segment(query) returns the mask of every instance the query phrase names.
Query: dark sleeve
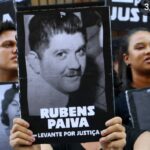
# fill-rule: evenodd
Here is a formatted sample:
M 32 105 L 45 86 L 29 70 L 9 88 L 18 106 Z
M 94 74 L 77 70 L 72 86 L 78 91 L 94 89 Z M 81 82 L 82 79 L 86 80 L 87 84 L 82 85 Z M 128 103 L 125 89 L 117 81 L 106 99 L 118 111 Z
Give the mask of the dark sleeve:
M 145 131 L 141 130 L 140 130 L 133 128 L 125 126 L 126 130 L 127 137 L 126 140 L 127 142 L 124 150 L 133 150 L 133 147 L 136 140 L 139 136 L 141 134 Z
M 51 144 L 54 150 L 69 150 L 68 147 L 68 145 L 64 143 L 65 144 L 59 144 L 61 143 L 57 144 Z
M 79 144 L 81 143 L 69 143 L 71 144 L 63 143 L 60 143 L 56 144 L 51 144 L 54 150 L 84 150 L 84 148 Z
M 115 97 L 115 112 L 116 116 L 118 116 L 122 118 L 124 126 L 125 125 L 127 125 L 132 127 L 131 116 L 130 116 L 126 100 L 125 93 L 126 92 L 122 92 L 116 99 Z

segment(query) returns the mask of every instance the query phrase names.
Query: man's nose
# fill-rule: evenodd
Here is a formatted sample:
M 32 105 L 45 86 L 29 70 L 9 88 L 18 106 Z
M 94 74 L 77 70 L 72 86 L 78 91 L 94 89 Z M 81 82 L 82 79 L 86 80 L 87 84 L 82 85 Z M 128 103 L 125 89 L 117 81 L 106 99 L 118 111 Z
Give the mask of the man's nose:
M 17 46 L 14 46 L 12 49 L 13 54 L 14 53 L 17 53 Z
M 70 61 L 68 63 L 69 68 L 72 69 L 79 69 L 80 67 L 79 59 L 78 59 L 76 55 L 74 55 L 70 57 Z

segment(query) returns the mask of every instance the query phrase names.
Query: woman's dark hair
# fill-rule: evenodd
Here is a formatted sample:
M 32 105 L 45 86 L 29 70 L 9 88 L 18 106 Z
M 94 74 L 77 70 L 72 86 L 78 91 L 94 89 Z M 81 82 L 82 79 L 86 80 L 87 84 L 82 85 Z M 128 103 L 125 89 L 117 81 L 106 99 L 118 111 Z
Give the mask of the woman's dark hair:
M 137 27 L 139 28 L 135 28 L 131 30 L 128 30 L 126 35 L 122 38 L 121 43 L 120 50 L 120 54 L 122 58 L 122 62 L 123 60 L 123 54 L 128 54 L 128 50 L 130 39 L 131 36 L 137 32 L 141 31 L 145 31 L 150 32 L 150 28 L 142 27 Z M 122 78 L 124 84 L 124 88 L 128 87 L 132 81 L 132 74 L 131 70 L 130 65 L 127 65 L 127 67 L 123 61 L 121 64 L 120 62 L 121 68 L 122 66 L 121 72 L 123 73 L 120 73 L 120 78 Z
M 1 118 L 1 122 L 6 125 L 9 126 L 9 121 L 8 114 L 6 112 L 10 103 L 12 102 L 14 97 L 17 92 L 18 94 L 18 86 L 17 88 L 16 84 L 13 84 L 11 88 L 7 90 L 6 91 L 4 95 L 4 99 L 2 101 L 2 109 Z

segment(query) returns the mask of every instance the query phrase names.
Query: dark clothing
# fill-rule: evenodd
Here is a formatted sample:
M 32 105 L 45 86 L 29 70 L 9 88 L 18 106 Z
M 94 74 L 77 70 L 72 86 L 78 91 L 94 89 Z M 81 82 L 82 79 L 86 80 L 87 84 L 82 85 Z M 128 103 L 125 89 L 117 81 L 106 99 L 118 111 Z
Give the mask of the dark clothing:
M 146 107 L 150 105 L 149 97 L 150 95 L 149 88 L 138 89 L 130 88 L 125 92 L 122 92 L 116 99 L 116 115 L 121 117 L 123 120 L 123 124 L 136 128 L 143 130 L 150 130 L 150 119 L 149 115 L 150 111 L 149 107 Z
M 127 102 L 126 98 L 126 94 L 124 90 L 123 92 L 121 92 L 115 100 L 115 112 L 116 116 L 120 116 L 122 118 L 123 122 L 123 123 L 126 127 L 127 138 L 125 139 L 127 139 L 127 143 L 125 149 L 126 150 L 133 150 L 133 147 L 136 140 L 139 135 L 143 132 L 145 131 L 138 129 L 134 128 L 134 129 L 132 128 L 133 126 L 132 118 L 129 111 Z M 129 89 L 133 89 L 135 88 L 129 87 L 128 86 L 128 91 Z
M 134 88 L 129 85 L 124 91 L 120 92 L 120 95 L 119 93 L 115 100 L 115 113 L 116 115 L 121 117 L 123 121 L 123 124 L 129 126 L 129 127 L 133 127 L 132 117 L 131 117 L 128 106 L 126 98 L 126 94 L 125 91 L 128 90 L 132 90 L 136 88 Z
M 69 143 L 71 144 L 61 143 L 63 144 L 58 144 L 52 145 L 54 150 L 84 150 L 84 148 L 79 144 L 81 143 Z
M 116 116 L 120 116 L 122 118 L 123 122 L 123 124 L 131 127 L 134 125 L 132 125 L 131 116 L 129 112 L 126 99 L 125 92 L 121 92 L 123 93 L 120 93 L 118 97 L 116 98 L 115 103 L 115 110 Z
M 139 130 L 134 128 L 128 127 L 126 125 L 126 133 L 127 135 L 126 140 L 127 142 L 125 147 L 124 150 L 133 150 L 133 147 L 136 140 L 140 134 L 144 132 L 143 130 Z
M 126 127 L 127 139 L 127 143 L 124 149 L 125 150 L 133 150 L 133 147 L 134 143 L 139 135 L 144 131 L 135 130 L 135 129 L 133 130 L 132 128 Z M 55 150 L 84 150 L 84 148 L 79 144 L 81 143 L 73 143 L 65 144 L 67 143 L 63 143 L 61 144 L 57 144 L 53 145 L 52 143 L 52 145 L 54 149 Z

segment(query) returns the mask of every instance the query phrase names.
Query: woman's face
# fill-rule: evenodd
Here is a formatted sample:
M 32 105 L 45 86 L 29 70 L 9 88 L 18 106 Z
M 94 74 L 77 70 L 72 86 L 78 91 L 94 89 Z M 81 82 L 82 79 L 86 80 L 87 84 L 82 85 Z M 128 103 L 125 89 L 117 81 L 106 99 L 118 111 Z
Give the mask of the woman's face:
M 150 71 L 150 32 L 146 31 L 137 31 L 137 32 L 130 36 L 129 41 L 128 50 L 128 54 L 124 54 L 124 60 L 127 65 L 130 65 L 132 73 L 140 73 L 144 74 L 148 73 L 149 75 Z
M 19 117 L 20 115 L 20 108 L 19 97 L 19 93 L 16 93 L 14 96 L 13 101 L 8 105 L 7 112 L 10 124 L 10 126 L 11 128 L 13 124 L 13 120 L 15 117 Z

